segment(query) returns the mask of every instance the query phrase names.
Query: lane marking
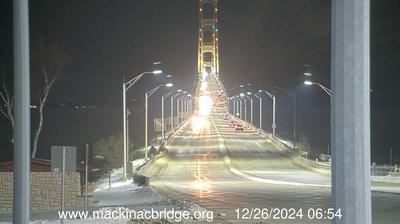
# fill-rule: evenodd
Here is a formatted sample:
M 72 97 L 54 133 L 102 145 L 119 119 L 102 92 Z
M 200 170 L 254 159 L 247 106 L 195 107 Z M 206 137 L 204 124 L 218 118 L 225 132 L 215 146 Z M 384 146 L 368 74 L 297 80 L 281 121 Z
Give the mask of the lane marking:
M 219 148 L 224 157 L 224 161 L 225 163 L 228 167 L 229 171 L 235 175 L 252 181 L 277 185 L 285 185 L 296 186 L 311 187 L 315 187 L 330 188 L 331 186 L 330 185 L 318 184 L 311 184 L 294 182 L 284 181 L 275 180 L 264 178 L 258 177 L 244 173 L 234 167 L 230 158 L 227 154 L 225 144 L 220 132 L 217 128 L 215 124 L 213 117 L 212 119 L 212 124 L 217 133 L 219 145 Z

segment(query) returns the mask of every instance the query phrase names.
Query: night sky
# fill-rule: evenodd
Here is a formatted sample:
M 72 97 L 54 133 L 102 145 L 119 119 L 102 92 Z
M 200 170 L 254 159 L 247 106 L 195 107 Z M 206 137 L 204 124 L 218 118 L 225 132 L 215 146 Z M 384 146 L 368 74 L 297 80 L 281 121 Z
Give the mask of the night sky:
M 177 86 L 193 91 L 193 85 L 197 77 L 197 37 L 198 33 L 197 0 L 88 0 L 84 1 L 78 0 L 59 1 L 53 0 L 30 1 L 30 25 L 32 49 L 41 40 L 56 42 L 68 52 L 71 60 L 64 74 L 58 81 L 50 97 L 49 115 L 44 128 L 50 130 L 57 127 L 57 122 L 64 122 L 61 113 L 67 109 L 58 108 L 60 104 L 107 106 L 111 108 L 109 119 L 110 128 L 97 130 L 95 134 L 84 137 L 89 130 L 99 129 L 94 126 L 83 128 L 78 125 L 70 129 L 81 130 L 82 139 L 78 140 L 72 138 L 66 142 L 72 144 L 82 144 L 85 138 L 95 143 L 100 138 L 120 131 L 121 83 L 124 77 L 131 77 L 144 71 L 153 70 L 153 61 L 161 61 L 163 71 L 174 76 L 173 81 Z M 329 98 L 318 88 L 302 86 L 305 64 L 311 65 L 315 80 L 329 86 L 330 72 L 330 21 L 331 13 L 330 0 L 219 0 L 220 77 L 228 89 L 249 82 L 253 88 L 270 89 L 275 86 L 286 87 L 298 95 L 300 110 L 320 109 L 321 119 L 329 120 Z M 372 41 L 371 45 L 372 59 L 371 79 L 372 83 L 372 131 L 373 157 L 384 160 L 389 147 L 393 147 L 394 152 L 400 152 L 400 145 L 397 141 L 400 124 L 400 94 L 397 87 L 400 83 L 400 0 L 372 0 Z M 12 0 L 1 0 L 0 5 L 0 61 L 6 72 L 6 78 L 10 83 L 12 71 Z M 329 121 L 321 124 L 314 133 L 324 132 L 323 137 L 314 136 L 306 131 L 314 120 L 306 115 L 298 118 L 305 124 L 299 127 L 312 139 L 324 139 L 317 144 L 324 145 L 329 144 Z M 7 121 L 0 116 L 0 141 L 1 161 L 11 158 L 11 146 L 8 142 L 9 128 Z M 130 93 L 131 102 L 130 107 L 140 108 L 143 89 L 151 87 L 165 80 L 155 77 L 141 81 L 141 85 Z M 58 143 L 52 131 L 44 131 L 41 141 L 44 147 Z M 283 109 L 290 101 L 283 98 L 281 105 Z M 75 122 L 84 125 L 80 120 Z

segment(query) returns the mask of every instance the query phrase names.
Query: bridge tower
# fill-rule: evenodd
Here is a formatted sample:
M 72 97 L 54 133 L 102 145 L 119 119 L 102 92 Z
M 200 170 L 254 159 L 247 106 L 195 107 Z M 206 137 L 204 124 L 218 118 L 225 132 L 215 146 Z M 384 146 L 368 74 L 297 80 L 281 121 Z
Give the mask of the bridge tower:
M 218 13 L 217 0 L 199 0 L 199 26 L 198 49 L 198 72 L 199 80 L 202 80 L 209 75 L 214 75 L 217 79 L 219 76 L 218 39 L 218 29 L 217 25 L 218 19 Z

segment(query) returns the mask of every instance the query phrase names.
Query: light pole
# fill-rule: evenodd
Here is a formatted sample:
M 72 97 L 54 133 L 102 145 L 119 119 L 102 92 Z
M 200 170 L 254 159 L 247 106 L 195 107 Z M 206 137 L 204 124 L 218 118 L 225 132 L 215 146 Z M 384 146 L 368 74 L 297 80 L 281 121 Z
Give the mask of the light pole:
M 173 103 L 174 98 L 181 94 L 182 90 L 180 89 L 178 89 L 176 94 L 172 96 L 171 95 L 170 102 L 170 110 L 171 110 L 170 114 L 171 118 L 170 116 L 170 122 L 171 130 L 175 129 L 174 128 L 174 101 Z
M 286 92 L 289 96 L 293 98 L 293 149 L 297 148 L 296 147 L 296 129 L 297 111 L 297 95 L 285 88 L 279 87 L 275 87 L 273 88 L 280 89 L 281 89 Z
M 242 97 L 243 99 L 244 95 L 243 93 L 240 93 L 238 100 L 239 98 L 239 107 L 240 119 L 244 120 L 243 119 L 243 102 Z
M 276 126 L 276 119 L 275 121 L 276 115 L 275 116 L 276 108 L 276 99 L 275 95 L 274 95 L 270 93 L 265 90 L 258 90 L 258 92 L 267 94 L 272 100 L 273 104 L 273 113 L 272 117 L 273 115 L 272 128 L 273 132 L 272 134 L 275 138 Z
M 251 113 L 250 116 L 250 122 L 253 126 L 254 125 L 253 122 L 253 100 L 252 96 L 251 98 L 252 94 L 251 92 L 247 92 L 246 94 L 246 98 L 250 99 L 250 108 L 251 106 L 250 113 Z
M 187 99 L 185 102 L 185 120 L 189 119 L 188 118 L 188 116 L 190 112 L 190 105 L 192 102 L 193 98 L 191 94 L 187 94 L 188 101 Z
M 312 85 L 316 85 L 318 86 L 331 97 L 331 90 L 328 88 L 319 83 L 312 82 L 308 80 L 304 81 L 305 86 L 306 85 L 310 85 L 308 86 Z
M 145 72 L 139 75 L 128 81 L 122 83 L 123 104 L 123 145 L 124 153 L 123 158 L 124 156 L 123 167 L 123 179 L 127 181 L 127 149 L 128 145 L 127 138 L 127 119 L 126 98 L 126 92 L 138 81 L 145 75 L 150 74 L 160 74 L 163 72 L 160 70 L 156 70 L 149 72 Z
M 251 94 L 254 96 L 259 100 L 259 128 L 258 132 L 260 133 L 260 130 L 262 130 L 262 97 L 259 96 L 255 94 Z
M 162 99 L 161 108 L 161 121 L 162 137 L 162 144 L 165 140 L 165 127 L 164 110 L 164 102 L 166 98 L 174 92 L 175 91 L 171 91 L 167 93 L 168 94 L 163 95 L 161 99 Z
M 240 118 L 241 114 L 240 105 L 241 107 L 240 100 L 240 99 L 238 95 L 236 95 L 236 112 L 235 116 Z
M 307 72 L 304 73 L 304 74 L 307 78 L 304 82 L 304 84 L 308 86 L 315 85 L 319 86 L 325 93 L 329 95 L 330 99 L 330 103 L 332 106 L 332 99 L 331 90 L 327 87 L 319 83 L 316 83 L 309 80 L 309 79 L 312 75 L 311 73 Z M 331 116 L 330 118 L 330 122 L 332 122 Z
M 247 121 L 247 99 L 244 93 L 243 95 L 241 94 L 242 99 L 243 97 L 244 109 L 244 120 Z
M 167 87 L 171 87 L 174 85 L 171 83 L 166 83 L 168 84 L 160 85 L 150 90 L 145 93 L 145 159 L 147 162 L 148 158 L 148 98 L 156 92 L 159 88 L 164 86 Z
M 235 97 L 235 96 L 232 97 L 233 105 L 232 111 L 234 116 L 236 116 L 236 109 L 237 105 L 236 107 L 237 101 Z
M 182 99 L 186 96 L 184 95 L 177 98 L 177 121 L 178 127 L 181 123 L 182 111 L 183 106 L 182 103 Z M 183 93 L 185 93 L 184 91 Z
M 227 98 L 227 103 L 228 113 L 230 113 L 230 97 Z

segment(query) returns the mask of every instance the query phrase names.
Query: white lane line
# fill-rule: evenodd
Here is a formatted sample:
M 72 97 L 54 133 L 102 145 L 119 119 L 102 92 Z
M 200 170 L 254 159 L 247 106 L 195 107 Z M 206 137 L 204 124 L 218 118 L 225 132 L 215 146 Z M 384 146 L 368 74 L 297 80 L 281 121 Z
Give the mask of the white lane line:
M 237 176 L 254 181 L 262 183 L 265 183 L 279 185 L 283 185 L 313 187 L 321 187 L 328 188 L 332 187 L 330 185 L 316 184 L 311 184 L 294 182 L 282 181 L 275 180 L 258 177 L 247 174 L 242 172 L 234 167 L 230 158 L 227 154 L 225 144 L 220 132 L 216 127 L 214 120 L 215 119 L 212 119 L 212 123 L 217 133 L 219 146 L 220 151 L 223 153 L 224 157 L 224 161 L 231 173 L 235 174 Z

